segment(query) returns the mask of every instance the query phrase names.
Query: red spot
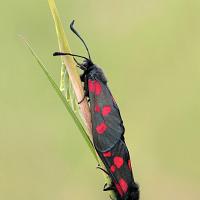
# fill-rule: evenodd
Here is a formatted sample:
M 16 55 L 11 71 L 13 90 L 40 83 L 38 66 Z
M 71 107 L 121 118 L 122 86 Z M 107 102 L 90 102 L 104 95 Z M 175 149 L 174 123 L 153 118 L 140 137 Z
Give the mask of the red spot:
M 88 82 L 88 87 L 90 92 L 94 92 L 95 90 L 95 85 L 92 80 L 89 79 Z
M 104 116 L 108 115 L 111 111 L 111 107 L 107 105 L 108 106 L 104 106 L 102 110 L 102 115 Z
M 122 157 L 117 156 L 115 157 L 114 158 L 114 164 L 115 164 L 117 168 L 121 168 L 122 164 L 123 166 L 124 161 Z
M 111 157 L 111 152 L 109 150 L 108 152 L 104 152 L 103 155 L 105 157 Z
M 131 163 L 130 159 L 129 161 L 128 159 L 128 166 L 130 170 L 132 170 Z
M 100 95 L 102 89 L 101 85 L 99 81 L 95 81 L 94 84 L 95 89 L 95 93 L 97 96 Z
M 128 189 L 128 185 L 124 179 L 122 177 L 119 181 L 119 185 L 120 185 L 122 190 L 123 190 L 124 193 L 126 193 Z
M 115 172 L 116 168 L 113 164 L 110 168 L 110 170 L 113 174 Z
M 121 186 L 120 185 L 115 183 L 116 188 L 121 197 L 123 196 L 123 192 Z
M 106 131 L 107 127 L 105 123 L 104 122 L 100 123 L 96 128 L 96 131 L 100 134 L 102 134 Z
M 95 112 L 100 112 L 100 108 L 99 105 L 96 105 L 95 108 Z

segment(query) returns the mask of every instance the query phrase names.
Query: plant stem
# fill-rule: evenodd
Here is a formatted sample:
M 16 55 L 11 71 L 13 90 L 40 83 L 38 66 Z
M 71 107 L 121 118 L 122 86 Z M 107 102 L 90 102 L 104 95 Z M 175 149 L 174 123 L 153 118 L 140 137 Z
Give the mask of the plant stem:
M 76 97 L 78 102 L 81 101 L 84 95 L 84 93 L 82 85 L 76 66 L 76 64 L 71 56 L 62 56 L 63 63 L 64 63 L 68 72 L 70 80 L 72 84 Z M 71 53 L 71 52 L 67 39 L 65 35 L 64 29 L 61 22 L 54 0 L 48 0 L 51 11 L 54 21 L 56 29 L 57 36 L 58 38 L 59 48 L 61 52 L 64 52 Z M 85 100 L 80 104 L 79 104 L 82 117 L 89 134 L 90 134 L 90 138 L 91 136 L 92 128 L 90 111 L 89 108 L 88 103 L 86 97 Z

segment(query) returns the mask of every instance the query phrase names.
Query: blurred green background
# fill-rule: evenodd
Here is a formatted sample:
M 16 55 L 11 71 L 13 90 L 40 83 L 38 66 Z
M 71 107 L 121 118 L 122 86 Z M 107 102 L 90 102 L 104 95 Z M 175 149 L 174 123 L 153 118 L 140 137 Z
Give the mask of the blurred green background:
M 89 47 L 94 61 L 103 68 L 109 81 L 109 85 L 119 105 L 126 129 L 126 140 L 130 150 L 133 164 L 135 177 L 141 188 L 141 200 L 200 200 L 200 192 L 200 100 L 200 0 L 143 0 L 139 1 L 133 0 L 122 1 L 116 0 L 89 1 L 65 0 L 57 0 L 57 5 L 66 29 L 71 48 L 76 53 L 84 55 L 85 51 L 80 42 L 69 30 L 69 24 L 72 19 L 76 19 L 76 27 L 81 32 Z M 57 200 L 76 199 L 99 200 L 108 199 L 108 195 L 102 191 L 104 180 L 100 172 L 95 169 L 96 163 L 72 120 L 34 59 L 18 38 L 19 33 L 30 40 L 33 46 L 57 81 L 59 81 L 60 67 L 60 59 L 52 57 L 52 52 L 58 50 L 57 41 L 52 18 L 49 9 L 47 0 L 28 1 L 1 1 L 0 64 L 0 180 L 0 200 Z

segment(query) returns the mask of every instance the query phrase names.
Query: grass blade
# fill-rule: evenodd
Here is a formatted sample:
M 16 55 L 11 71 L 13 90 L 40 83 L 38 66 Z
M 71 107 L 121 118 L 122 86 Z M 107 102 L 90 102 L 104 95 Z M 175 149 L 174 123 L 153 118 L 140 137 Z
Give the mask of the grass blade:
M 26 45 L 30 51 L 31 53 L 34 57 L 41 68 L 51 84 L 58 96 L 59 96 L 65 107 L 74 121 L 80 131 L 90 150 L 94 156 L 97 162 L 99 163 L 98 158 L 96 154 L 95 150 L 92 143 L 83 126 L 79 119 L 72 109 L 69 103 L 63 95 L 59 88 L 55 82 L 52 77 L 49 73 L 46 68 L 42 63 L 39 58 L 34 51 L 30 45 L 25 39 L 24 41 Z

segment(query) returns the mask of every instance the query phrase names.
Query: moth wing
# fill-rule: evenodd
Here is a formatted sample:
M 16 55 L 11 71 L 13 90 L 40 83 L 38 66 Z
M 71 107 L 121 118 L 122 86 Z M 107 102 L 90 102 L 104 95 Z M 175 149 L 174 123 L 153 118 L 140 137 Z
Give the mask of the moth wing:
M 111 178 L 116 188 L 116 189 L 121 197 L 127 194 L 134 181 L 132 173 L 131 163 L 129 153 L 126 145 L 121 139 L 113 148 L 106 152 L 102 152 L 104 153 L 98 151 L 98 153 L 106 168 L 109 172 Z
M 92 120 L 92 130 L 94 145 L 101 159 L 105 166 L 108 171 L 113 183 L 114 183 L 116 190 L 121 197 L 127 197 L 134 182 L 132 173 L 131 164 L 129 153 L 126 145 L 124 142 L 123 136 L 125 131 L 119 109 L 107 85 L 101 81 L 97 79 L 89 79 L 88 82 L 89 93 L 91 114 Z
M 99 80 L 90 80 L 88 81 L 89 91 L 90 105 L 92 121 L 92 129 L 94 144 L 96 149 L 103 152 L 108 150 L 114 146 L 123 136 L 125 130 L 124 129 L 123 122 L 117 105 L 107 85 Z

